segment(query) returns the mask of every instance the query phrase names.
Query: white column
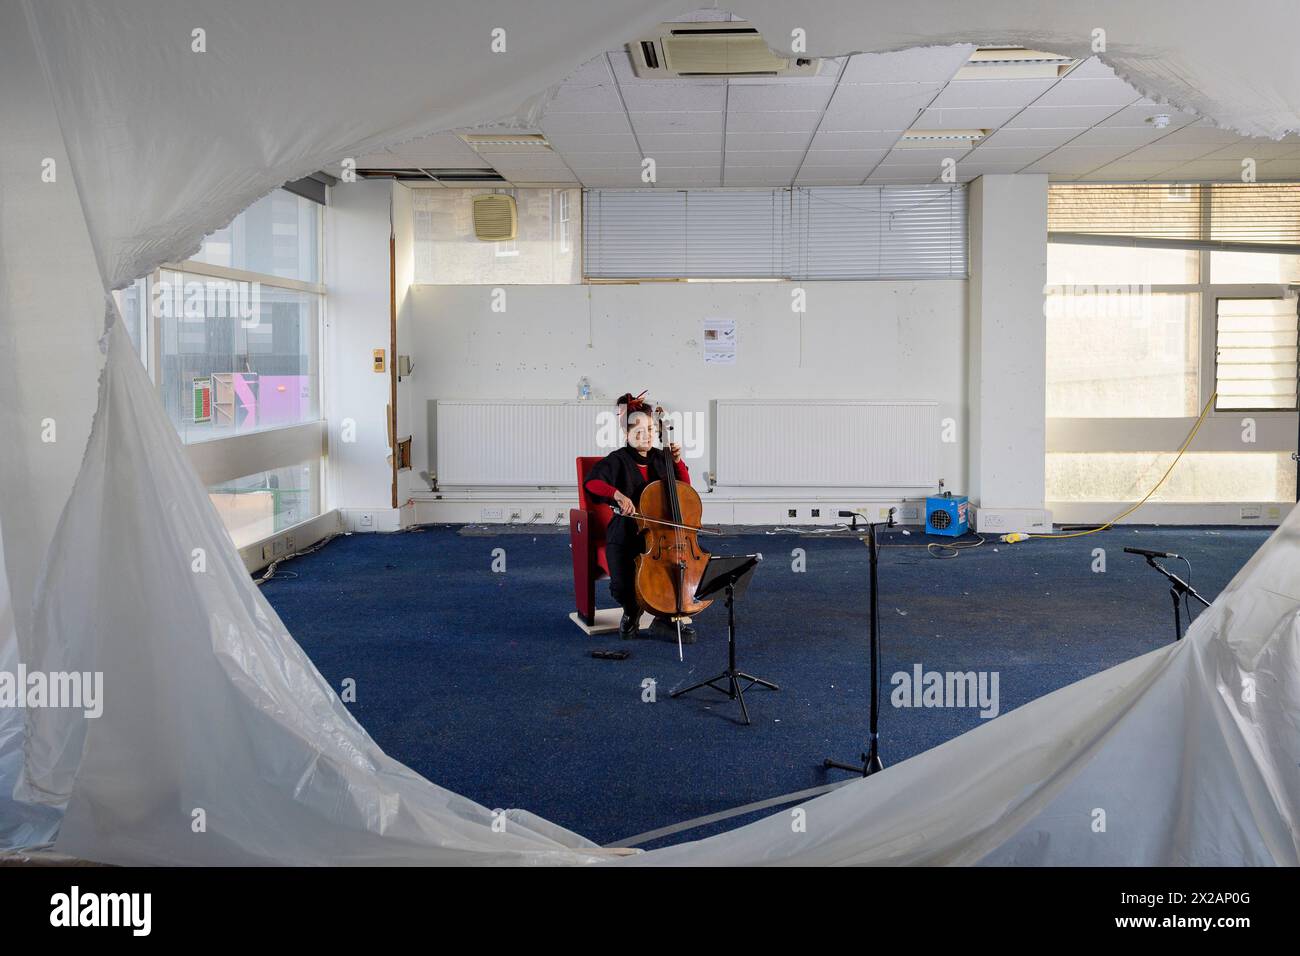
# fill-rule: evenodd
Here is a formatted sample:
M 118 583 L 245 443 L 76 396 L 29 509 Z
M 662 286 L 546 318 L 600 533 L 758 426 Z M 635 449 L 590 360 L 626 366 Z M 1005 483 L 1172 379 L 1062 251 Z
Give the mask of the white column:
M 1044 288 L 1046 276 L 1047 175 L 985 175 L 972 182 L 969 190 L 970 294 L 969 383 L 970 426 L 969 495 L 980 511 L 981 531 L 1043 530 L 1045 451 L 1045 347 Z

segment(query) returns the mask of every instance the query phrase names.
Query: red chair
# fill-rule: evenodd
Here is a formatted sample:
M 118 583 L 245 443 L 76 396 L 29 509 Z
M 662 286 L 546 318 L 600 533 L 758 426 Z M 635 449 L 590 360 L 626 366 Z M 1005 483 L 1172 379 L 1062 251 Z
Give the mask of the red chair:
M 573 565 L 576 609 L 575 621 L 590 628 L 596 625 L 595 586 L 597 581 L 609 575 L 606 553 L 606 532 L 613 513 L 609 505 L 593 501 L 585 488 L 585 482 L 595 464 L 600 461 L 601 457 L 577 457 L 576 462 L 578 485 L 579 508 L 570 510 L 570 539 Z

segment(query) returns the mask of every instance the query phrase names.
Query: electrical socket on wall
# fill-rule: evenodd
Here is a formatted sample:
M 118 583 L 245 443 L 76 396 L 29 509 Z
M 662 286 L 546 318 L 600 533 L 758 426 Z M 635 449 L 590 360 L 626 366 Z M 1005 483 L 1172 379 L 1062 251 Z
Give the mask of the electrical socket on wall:
M 1240 507 L 1240 519 L 1259 519 L 1262 515 L 1262 509 L 1260 505 L 1244 505 Z
M 504 519 L 504 510 L 499 507 L 490 507 L 481 509 L 481 520 L 486 522 L 495 521 L 500 521 Z
M 374 517 L 372 513 L 363 513 L 360 517 L 360 527 L 373 527 L 374 523 Z

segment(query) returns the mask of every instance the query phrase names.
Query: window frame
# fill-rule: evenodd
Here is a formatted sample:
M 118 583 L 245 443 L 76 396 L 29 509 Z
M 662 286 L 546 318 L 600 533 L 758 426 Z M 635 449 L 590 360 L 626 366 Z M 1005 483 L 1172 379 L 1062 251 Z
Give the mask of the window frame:
M 177 435 L 205 488 L 257 474 L 320 460 L 313 472 L 313 493 L 317 512 L 298 524 L 314 520 L 325 511 L 327 496 L 327 439 L 326 378 L 328 285 L 326 281 L 313 282 L 228 267 L 190 259 L 161 264 L 145 277 L 144 301 L 146 341 L 141 343 L 141 357 L 161 403 L 163 396 L 160 375 L 164 337 L 152 305 L 153 296 L 163 272 L 240 282 L 256 282 L 263 286 L 317 296 L 315 336 L 318 403 L 317 417 L 308 421 L 191 442 Z M 322 204 L 316 219 L 317 276 L 327 279 L 325 236 L 330 205 Z M 280 529 L 267 538 L 244 545 L 241 549 L 255 547 L 288 529 Z
M 1199 359 L 1197 371 L 1198 408 L 1193 415 L 1177 417 L 1130 417 L 1046 416 L 1046 454 L 1137 451 L 1155 453 L 1176 452 L 1215 392 L 1217 380 L 1217 302 L 1219 298 L 1285 298 L 1289 286 L 1283 283 L 1212 283 L 1211 254 L 1218 249 L 1206 244 L 1196 248 L 1198 268 L 1196 284 L 1152 284 L 1150 292 L 1199 294 Z M 1212 404 L 1192 450 L 1208 452 L 1294 452 L 1298 411 L 1277 409 L 1249 410 L 1216 409 Z M 1177 243 L 1089 236 L 1084 239 L 1047 239 L 1068 244 L 1120 247 L 1188 248 Z M 1124 502 L 1101 503 L 1049 498 L 1048 505 L 1075 514 L 1087 513 L 1092 508 L 1109 508 Z M 1202 188 L 1200 212 L 1202 235 L 1210 235 L 1211 188 Z M 1256 443 L 1244 448 L 1241 437 L 1243 416 L 1256 419 Z M 1248 251 L 1276 254 L 1277 248 L 1262 248 Z M 1193 508 L 1216 504 L 1210 502 L 1181 504 Z M 1190 184 L 1212 187 L 1212 183 Z

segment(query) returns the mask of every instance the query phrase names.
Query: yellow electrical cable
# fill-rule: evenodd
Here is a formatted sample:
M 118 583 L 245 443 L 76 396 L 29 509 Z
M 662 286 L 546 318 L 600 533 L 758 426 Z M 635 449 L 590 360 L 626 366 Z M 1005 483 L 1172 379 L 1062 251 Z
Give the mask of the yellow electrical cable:
M 1148 500 L 1163 484 L 1188 448 L 1206 419 L 1217 397 L 1217 390 L 1207 402 L 1194 426 L 1165 473 L 1160 479 L 1142 499 L 1104 524 L 1094 528 L 1082 531 L 1056 534 L 1048 533 L 1031 533 L 1026 536 L 1032 538 L 1061 539 L 1084 536 L 1106 530 L 1135 511 Z

